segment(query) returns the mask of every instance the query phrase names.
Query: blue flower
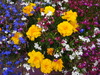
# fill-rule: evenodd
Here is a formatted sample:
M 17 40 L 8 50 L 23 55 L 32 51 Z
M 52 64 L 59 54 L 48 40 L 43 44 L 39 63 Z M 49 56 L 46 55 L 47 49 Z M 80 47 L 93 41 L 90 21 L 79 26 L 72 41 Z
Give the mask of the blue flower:
M 22 37 L 19 38 L 19 39 L 21 43 L 26 43 L 25 39 Z
M 82 33 L 86 30 L 84 29 L 82 29 L 78 32 Z
M 21 48 L 17 45 L 12 46 L 15 47 L 17 49 Z
M 15 13 L 19 12 L 15 9 L 17 8 L 12 8 L 13 12 Z
M 11 51 L 6 51 L 3 53 L 7 55 L 11 54 Z
M 34 7 L 35 10 L 37 7 Z
M 8 25 L 6 25 L 6 29 L 7 29 L 11 26 Z
M 16 61 L 15 64 L 19 64 L 20 62 L 21 61 Z
M 10 17 L 10 14 L 8 12 L 6 15 L 5 13 L 5 17 Z
M 5 64 L 10 65 L 13 63 L 10 61 L 9 61 Z
M 22 22 L 18 24 L 21 26 L 24 26 L 25 24 L 26 23 Z

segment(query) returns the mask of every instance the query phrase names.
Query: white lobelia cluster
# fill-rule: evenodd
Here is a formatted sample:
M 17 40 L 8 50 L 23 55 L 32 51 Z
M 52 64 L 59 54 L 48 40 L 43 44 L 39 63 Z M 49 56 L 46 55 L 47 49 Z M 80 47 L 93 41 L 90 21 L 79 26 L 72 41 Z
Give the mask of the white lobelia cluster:
M 90 39 L 88 37 L 79 36 L 79 39 L 83 41 L 84 42 L 88 42 L 86 43 L 90 42 Z

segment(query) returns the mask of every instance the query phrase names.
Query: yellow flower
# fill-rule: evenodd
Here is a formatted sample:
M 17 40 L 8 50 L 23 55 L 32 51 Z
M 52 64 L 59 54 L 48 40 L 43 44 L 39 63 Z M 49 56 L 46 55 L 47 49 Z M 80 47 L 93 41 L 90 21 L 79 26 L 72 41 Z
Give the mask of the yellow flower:
M 27 37 L 31 40 L 34 41 L 35 39 L 36 38 L 40 36 L 41 36 L 41 31 L 42 29 L 35 25 L 32 25 L 26 33 Z
M 76 20 L 77 16 L 77 13 L 72 11 L 71 9 L 70 11 L 64 12 L 62 18 L 63 19 L 68 19 L 66 20 L 71 21 Z
M 79 27 L 79 26 L 76 20 L 72 21 L 70 21 L 70 23 L 73 27 L 74 28 L 74 32 L 77 32 L 79 30 L 75 29 Z
M 17 31 L 11 39 L 14 43 L 15 44 L 19 44 L 19 38 L 23 36 L 21 33 L 18 32 Z
M 34 3 L 31 3 L 28 5 L 33 7 L 37 5 Z
M 57 29 L 60 34 L 64 37 L 66 36 L 70 36 L 73 32 L 73 27 L 69 22 L 65 21 L 61 22 L 63 23 L 58 24 Z
M 35 11 L 33 7 L 37 5 L 33 3 L 30 3 L 28 6 L 24 7 L 22 11 L 29 16 L 32 16 L 34 14 L 30 12 Z
M 60 59 L 56 60 L 56 58 L 52 63 L 53 69 L 56 71 L 62 71 L 62 69 L 64 66 L 63 65 L 63 61 Z
M 41 62 L 43 60 L 44 56 L 41 52 L 35 52 L 33 49 L 33 51 L 28 53 L 28 56 L 31 58 L 28 60 L 28 64 L 29 62 L 32 67 L 40 68 Z
M 44 73 L 49 73 L 53 70 L 52 67 L 52 61 L 48 59 L 44 59 L 41 63 L 41 71 Z
M 44 8 L 40 8 L 40 12 L 44 12 Z
M 52 6 L 46 6 L 44 10 L 44 13 L 47 14 L 49 13 L 50 15 L 54 15 L 52 14 L 56 11 L 55 10 Z
M 50 55 L 52 55 L 54 50 L 54 48 L 47 48 L 47 53 Z

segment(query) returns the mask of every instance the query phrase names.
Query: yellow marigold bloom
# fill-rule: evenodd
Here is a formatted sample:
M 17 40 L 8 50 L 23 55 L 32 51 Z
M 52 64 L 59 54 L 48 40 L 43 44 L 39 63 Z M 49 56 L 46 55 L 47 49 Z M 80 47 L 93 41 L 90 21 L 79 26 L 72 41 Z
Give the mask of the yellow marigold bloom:
M 47 48 L 47 53 L 50 55 L 52 55 L 54 50 L 54 48 Z
M 41 62 L 43 60 L 44 56 L 41 52 L 35 52 L 33 49 L 33 51 L 28 53 L 28 56 L 31 58 L 28 60 L 28 64 L 29 62 L 32 67 L 40 68 Z
M 40 8 L 40 12 L 44 12 L 44 8 Z
M 57 29 L 60 34 L 64 37 L 66 36 L 70 36 L 73 32 L 73 27 L 69 22 L 65 21 L 61 22 L 63 23 L 58 24 Z
M 33 7 L 28 5 L 29 6 L 24 7 L 22 11 L 29 16 L 32 16 L 34 14 L 30 12 L 34 11 Z
M 62 71 L 62 70 L 64 66 L 63 65 L 63 61 L 60 59 L 56 60 L 56 58 L 52 63 L 53 69 L 56 71 Z
M 50 15 L 54 15 L 52 14 L 56 11 L 55 10 L 52 6 L 46 6 L 44 10 L 44 13 L 47 14 L 49 13 Z
M 66 20 L 71 21 L 76 20 L 77 16 L 77 13 L 72 11 L 71 9 L 70 11 L 64 12 L 62 18 L 63 19 L 68 19 Z
M 15 44 L 19 44 L 19 38 L 23 36 L 21 33 L 18 32 L 17 31 L 11 39 L 14 43 Z
M 74 28 L 74 32 L 77 32 L 79 30 L 75 29 L 79 27 L 79 26 L 76 20 L 72 21 L 70 21 L 70 23 L 73 27 Z
M 41 31 L 42 29 L 35 25 L 32 25 L 28 30 L 26 33 L 27 37 L 31 40 L 34 41 L 35 39 L 36 38 L 40 36 L 41 36 Z
M 41 72 L 45 73 L 49 73 L 53 70 L 52 67 L 52 61 L 48 59 L 44 59 L 41 63 Z

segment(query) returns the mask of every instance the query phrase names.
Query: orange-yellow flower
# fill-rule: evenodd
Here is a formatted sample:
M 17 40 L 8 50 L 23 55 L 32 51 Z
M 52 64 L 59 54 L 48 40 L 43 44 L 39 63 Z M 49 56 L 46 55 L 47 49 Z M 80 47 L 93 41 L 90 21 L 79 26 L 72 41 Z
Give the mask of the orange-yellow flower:
M 75 29 L 79 27 L 79 26 L 76 20 L 72 21 L 70 21 L 70 23 L 73 27 L 74 28 L 74 32 L 77 32 L 79 30 Z
M 50 55 L 52 55 L 54 50 L 54 48 L 47 48 L 47 53 Z
M 2 28 L 0 28 L 0 31 L 2 31 Z
M 54 59 L 54 61 L 52 63 L 53 69 L 56 71 L 62 71 L 62 70 L 64 66 L 63 65 L 63 61 L 60 59 Z
M 55 9 L 51 6 L 46 6 L 44 10 L 45 15 L 46 14 L 53 15 L 53 14 L 55 11 Z
M 52 61 L 48 59 L 44 59 L 41 63 L 41 71 L 44 73 L 49 73 L 53 70 L 52 67 Z
M 36 38 L 40 36 L 41 36 L 41 31 L 42 29 L 35 25 L 32 25 L 26 33 L 27 37 L 32 41 L 36 40 L 34 39 Z
M 68 19 L 66 20 L 71 21 L 76 20 L 77 16 L 77 13 L 72 11 L 71 9 L 70 11 L 64 12 L 62 18 L 63 19 Z
M 41 63 L 44 57 L 44 55 L 40 52 L 35 52 L 33 49 L 33 51 L 28 53 L 28 56 L 31 58 L 28 60 L 28 64 L 29 62 L 32 67 L 40 68 Z
M 61 22 L 59 25 L 58 23 L 57 29 L 60 34 L 64 37 L 66 36 L 70 36 L 73 32 L 73 27 L 68 21 L 65 21 Z
M 22 11 L 24 11 L 22 12 L 28 15 L 28 16 L 32 16 L 34 14 L 30 12 L 34 11 L 33 7 L 31 6 L 27 6 L 25 7 L 24 7 Z
M 44 12 L 44 8 L 40 8 L 40 12 Z
M 17 31 L 11 39 L 14 43 L 15 44 L 19 44 L 19 38 L 23 36 L 21 33 L 18 32 Z

